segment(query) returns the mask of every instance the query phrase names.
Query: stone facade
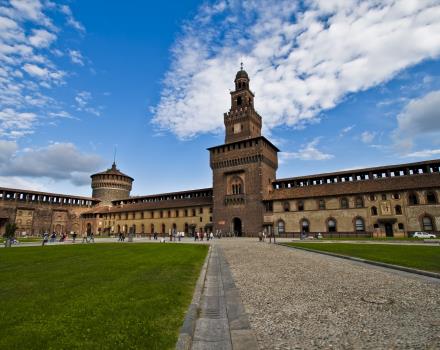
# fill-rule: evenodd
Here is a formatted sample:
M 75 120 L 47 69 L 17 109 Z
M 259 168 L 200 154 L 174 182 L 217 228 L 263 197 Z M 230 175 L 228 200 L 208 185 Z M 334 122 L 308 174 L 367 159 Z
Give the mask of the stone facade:
M 241 235 L 255 236 L 263 230 L 282 236 L 297 236 L 301 233 L 331 235 L 405 236 L 414 231 L 438 232 L 440 228 L 440 160 L 386 166 L 282 179 L 276 179 L 279 149 L 261 135 L 262 117 L 254 110 L 254 94 L 250 89 L 250 78 L 242 68 L 235 77 L 235 90 L 231 92 L 231 109 L 224 114 L 225 144 L 209 148 L 213 182 L 212 188 L 135 197 L 130 196 L 133 178 L 118 170 L 115 163 L 108 170 L 91 175 L 92 197 L 82 197 L 14 189 L 0 188 L 0 233 L 3 233 L 7 222 L 17 223 L 19 234 L 40 234 L 45 231 L 68 232 L 93 232 L 98 235 L 125 234 L 131 233 L 147 235 L 154 233 L 165 235 L 174 230 L 191 234 L 197 231 L 219 231 Z
M 66 232 L 80 232 L 82 228 L 81 214 L 88 211 L 100 202 L 93 198 L 41 192 L 4 188 L 0 188 L 0 234 L 4 233 L 6 223 L 8 222 L 17 224 L 17 233 L 20 235 L 41 235 L 44 231 L 61 233 Z

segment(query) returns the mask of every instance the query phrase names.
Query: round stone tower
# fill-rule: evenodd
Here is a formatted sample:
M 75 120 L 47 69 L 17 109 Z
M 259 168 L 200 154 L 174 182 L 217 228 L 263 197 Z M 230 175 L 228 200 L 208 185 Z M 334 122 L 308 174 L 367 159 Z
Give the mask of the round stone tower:
M 92 193 L 92 197 L 101 200 L 101 204 L 111 204 L 111 201 L 129 198 L 132 187 L 132 183 L 134 179 L 118 170 L 114 161 L 111 168 L 105 171 L 91 175 L 92 183 L 91 181 Z

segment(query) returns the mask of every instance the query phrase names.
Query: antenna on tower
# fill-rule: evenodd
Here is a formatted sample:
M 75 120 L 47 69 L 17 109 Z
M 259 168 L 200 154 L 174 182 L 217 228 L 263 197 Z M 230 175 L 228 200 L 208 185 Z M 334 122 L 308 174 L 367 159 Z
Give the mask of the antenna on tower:
M 243 69 L 243 63 L 241 60 L 240 67 L 242 71 Z
M 114 145 L 114 157 L 113 166 L 116 166 L 116 159 L 117 149 L 117 145 Z

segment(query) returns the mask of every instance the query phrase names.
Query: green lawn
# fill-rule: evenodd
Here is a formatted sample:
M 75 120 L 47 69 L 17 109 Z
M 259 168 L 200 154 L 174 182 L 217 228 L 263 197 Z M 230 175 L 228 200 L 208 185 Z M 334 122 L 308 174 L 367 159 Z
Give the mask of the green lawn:
M 195 285 L 208 249 L 206 245 L 172 244 L 94 244 L 80 245 L 12 248 L 0 250 L 0 349 L 173 349 L 187 309 L 191 301 Z
M 300 247 L 328 252 L 382 262 L 425 270 L 429 271 L 440 272 L 440 246 L 399 245 L 385 244 L 362 244 L 340 243 L 286 243 L 286 245 Z

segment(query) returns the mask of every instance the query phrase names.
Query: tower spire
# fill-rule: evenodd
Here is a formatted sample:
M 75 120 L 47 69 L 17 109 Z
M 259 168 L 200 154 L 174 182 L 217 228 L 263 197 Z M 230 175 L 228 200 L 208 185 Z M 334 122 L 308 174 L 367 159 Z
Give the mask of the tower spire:
M 243 63 L 241 60 L 240 66 L 240 70 L 243 71 Z
M 117 148 L 115 144 L 114 149 L 114 157 L 113 161 L 112 168 L 116 168 L 116 160 Z

